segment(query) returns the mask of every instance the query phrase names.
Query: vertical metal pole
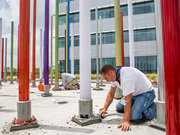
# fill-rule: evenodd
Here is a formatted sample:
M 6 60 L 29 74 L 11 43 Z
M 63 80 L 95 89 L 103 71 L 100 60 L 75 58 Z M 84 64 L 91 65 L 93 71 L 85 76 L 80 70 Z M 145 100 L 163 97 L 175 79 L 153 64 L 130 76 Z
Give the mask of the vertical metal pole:
M 33 57 L 32 62 L 32 87 L 36 87 L 35 74 L 35 55 L 36 41 L 36 0 L 34 0 L 33 15 L 33 50 L 32 59 Z
M 43 81 L 42 78 L 42 73 L 43 63 L 43 59 L 42 56 L 43 58 L 42 54 L 43 56 L 42 52 L 43 50 L 42 49 L 43 43 L 42 39 L 43 41 L 43 29 L 40 29 L 40 54 L 39 52 L 40 56 L 40 83 L 44 82 Z
M 59 0 L 56 0 L 55 11 L 55 88 L 52 90 L 58 90 L 59 88 L 58 72 L 58 30 L 59 32 L 58 28 L 59 24 L 58 26 L 59 19 L 58 14 L 59 16 Z
M 114 0 L 114 6 L 115 22 L 115 42 L 116 58 L 116 66 L 122 66 L 122 55 L 121 40 L 121 32 L 120 17 L 120 0 Z M 116 91 L 114 98 L 121 98 L 123 97 L 122 90 L 120 90 L 117 86 Z
M 13 84 L 13 42 L 14 28 L 14 23 L 12 20 L 11 25 L 11 77 L 10 84 Z
M 18 106 L 17 110 L 18 116 L 18 121 L 22 121 L 22 122 L 31 120 L 31 102 L 29 99 L 29 35 L 30 17 L 30 0 L 25 0 L 27 1 L 21 0 L 20 1 L 20 33 L 19 52 L 19 100 L 17 104 Z M 24 21 L 25 20 L 27 21 Z
M 31 82 L 31 69 L 30 71 L 31 67 L 30 69 L 31 65 L 31 32 L 29 30 L 29 82 Z
M 2 18 L 0 18 L 0 48 L 2 48 Z M 0 50 L 0 58 L 1 60 L 2 53 Z M 0 78 L 0 86 L 1 86 L 1 77 Z M 1 68 L 2 68 L 0 63 L 0 72 L 1 70 Z M 1 76 L 1 72 L 0 73 L 0 77 Z M 0 88 L 1 88 L 1 87 L 0 87 Z
M 96 14 L 96 73 L 97 77 L 96 82 L 96 88 L 99 88 L 99 52 L 98 39 L 98 11 L 97 6 L 95 10 Z
M 129 48 L 130 62 L 130 67 L 134 67 L 134 39 L 133 24 L 133 17 L 132 4 L 132 0 L 128 0 L 128 20 L 129 34 Z
M 96 20 L 96 77 L 97 75 L 96 82 L 96 87 L 92 89 L 95 90 L 102 90 L 102 88 L 99 88 L 99 52 L 98 37 L 98 10 L 97 6 L 95 10 Z
M 123 13 L 121 11 L 120 13 L 121 27 L 121 47 L 122 61 L 122 66 L 124 66 L 124 40 L 123 37 L 124 39 L 123 34 Z
M 164 62 L 163 55 L 164 57 L 163 51 L 163 47 L 162 30 L 162 25 L 161 4 L 160 0 L 156 0 L 154 1 L 155 7 L 155 14 L 156 30 L 156 35 L 157 51 L 157 62 L 158 68 L 157 66 L 158 76 L 158 100 L 156 104 L 157 104 L 157 120 L 160 124 L 161 123 L 165 124 L 165 96 L 164 79 Z
M 161 0 L 161 4 L 162 24 L 163 38 L 164 58 L 164 67 L 165 87 L 165 107 L 166 113 L 165 117 L 166 121 L 166 134 L 169 135 L 179 135 L 180 129 L 180 121 L 179 123 L 180 115 L 180 69 L 179 71 L 180 63 L 180 47 L 179 43 L 180 31 L 180 1 L 178 0 Z M 166 10 L 169 9 L 171 10 Z
M 5 83 L 7 81 L 6 77 L 7 71 L 7 38 L 5 38 Z
M 68 72 L 68 6 L 66 6 L 66 34 L 65 38 L 66 50 L 65 48 L 66 52 L 65 54 L 66 54 L 65 60 L 66 58 L 65 64 L 66 64 L 65 68 L 66 66 L 66 70 L 65 70 L 67 74 Z
M 18 45 L 17 58 L 17 82 L 19 82 L 19 33 L 20 35 L 19 28 L 19 24 L 18 27 Z
M 68 5 L 67 9 L 68 7 L 67 11 L 68 15 L 67 13 L 67 22 L 68 20 L 67 25 L 67 60 L 68 64 L 67 62 L 68 68 L 67 69 L 68 71 L 66 72 L 70 73 L 70 63 L 69 65 L 70 61 L 70 55 L 69 50 L 70 46 L 69 41 L 70 40 L 69 35 L 70 31 L 69 33 L 70 27 L 70 0 L 68 0 Z
M 101 15 L 99 18 L 99 22 L 100 36 L 100 69 L 102 69 L 102 28 Z M 103 81 L 101 73 L 100 76 L 100 86 L 106 86 L 104 85 L 103 85 Z
M 42 96 L 51 96 L 51 94 L 49 92 L 49 0 L 45 0 L 45 39 L 44 54 L 44 94 L 43 92 Z
M 4 56 L 4 38 L 2 38 L 2 65 L 1 76 L 1 80 L 3 80 L 3 68 Z
M 75 24 L 71 23 L 71 31 L 70 29 L 71 35 L 71 74 L 74 74 L 74 25 Z
M 67 47 L 66 44 L 67 46 L 67 41 L 66 36 L 67 38 L 66 33 L 67 33 L 65 29 L 65 64 L 64 62 L 65 68 L 65 73 L 67 73 Z
M 52 70 L 53 66 L 53 60 L 52 55 L 53 51 L 52 53 L 53 47 L 53 40 L 52 36 L 53 32 L 53 16 L 51 16 L 51 86 L 53 83 L 53 73 L 52 75 L 53 68 Z
M 121 37 L 120 39 L 121 35 L 121 31 L 120 18 L 120 0 L 114 0 L 114 6 L 115 20 L 115 43 L 116 57 L 116 66 L 122 66 L 122 60 L 121 56 L 122 58 L 121 51 Z

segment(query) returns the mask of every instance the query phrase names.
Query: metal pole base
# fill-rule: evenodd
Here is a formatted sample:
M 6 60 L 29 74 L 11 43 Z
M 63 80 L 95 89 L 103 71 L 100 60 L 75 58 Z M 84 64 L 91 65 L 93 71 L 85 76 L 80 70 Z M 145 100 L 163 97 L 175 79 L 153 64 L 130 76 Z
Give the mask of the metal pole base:
M 121 99 L 123 96 L 123 91 L 119 88 L 117 86 L 115 94 L 114 99 Z
M 61 91 L 63 89 L 59 88 L 59 82 L 55 82 L 55 87 L 51 90 L 56 91 Z
M 75 114 L 73 118 L 72 116 L 72 121 L 82 126 L 84 126 L 97 123 L 100 122 L 101 122 L 101 118 L 97 115 L 93 115 L 92 99 L 90 100 L 79 100 L 79 114 L 77 117 Z
M 40 79 L 39 82 L 39 84 L 42 84 L 43 83 L 43 79 Z
M 17 79 L 17 83 L 19 83 L 19 79 Z
M 88 118 L 82 118 L 79 116 L 74 115 L 74 117 L 72 117 L 71 121 L 72 121 L 82 126 L 85 126 L 97 123 L 101 122 L 101 117 L 100 119 L 99 115 L 93 115 L 92 117 Z
M 10 79 L 10 84 L 14 84 L 12 79 L 11 81 Z
M 1 80 L 0 82 L 0 86 L 2 86 Z
M 44 93 L 40 96 L 45 97 L 52 96 L 52 93 L 49 93 L 49 85 L 44 85 Z
M 29 83 L 31 83 L 31 79 L 29 77 Z
M 165 131 L 165 127 L 166 129 L 165 124 L 160 123 L 156 120 L 158 119 L 152 119 L 154 120 L 150 120 L 152 121 L 148 123 L 148 126 L 157 128 L 161 130 Z
M 7 79 L 3 80 L 6 82 L 7 82 Z
M 36 81 L 34 80 L 32 80 L 32 86 L 30 87 L 38 87 L 36 85 Z

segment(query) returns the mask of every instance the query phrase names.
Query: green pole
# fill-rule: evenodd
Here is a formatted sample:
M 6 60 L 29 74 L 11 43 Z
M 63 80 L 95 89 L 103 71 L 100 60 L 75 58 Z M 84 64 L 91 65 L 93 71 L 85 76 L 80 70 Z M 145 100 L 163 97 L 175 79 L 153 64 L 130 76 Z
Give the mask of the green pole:
M 14 23 L 12 20 L 11 25 L 11 79 L 10 84 L 13 84 L 13 41 L 14 27 Z
M 55 15 L 55 88 L 52 90 L 58 90 L 61 88 L 59 88 L 58 73 L 58 28 L 59 14 L 59 0 L 56 0 Z
M 53 37 L 52 39 L 53 27 L 53 16 L 51 16 L 51 80 L 51 84 L 53 84 L 53 80 L 52 79 L 53 79 L 52 74 L 52 62 L 53 64 L 52 59 L 52 47 L 53 49 L 52 43 Z
M 116 52 L 116 66 L 122 66 L 122 62 L 121 47 L 121 32 L 120 17 L 120 0 L 114 0 L 114 6 L 115 20 L 115 46 L 116 50 L 115 48 Z

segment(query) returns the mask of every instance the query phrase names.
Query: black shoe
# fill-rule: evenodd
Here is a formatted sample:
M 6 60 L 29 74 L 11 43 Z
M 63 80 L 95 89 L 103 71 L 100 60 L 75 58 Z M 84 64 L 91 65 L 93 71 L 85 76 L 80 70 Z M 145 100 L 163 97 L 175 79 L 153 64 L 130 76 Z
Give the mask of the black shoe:
M 137 125 L 135 124 L 140 124 L 144 122 L 150 120 L 145 118 L 145 117 L 140 118 L 142 119 L 136 120 L 130 120 L 131 123 Z
M 124 113 L 124 110 L 115 110 L 119 113 Z

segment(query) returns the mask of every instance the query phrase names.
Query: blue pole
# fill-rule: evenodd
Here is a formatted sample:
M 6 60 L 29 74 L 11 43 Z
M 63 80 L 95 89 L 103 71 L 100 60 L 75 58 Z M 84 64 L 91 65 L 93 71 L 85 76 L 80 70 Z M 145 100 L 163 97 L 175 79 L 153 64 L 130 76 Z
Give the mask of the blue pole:
M 68 0 L 68 21 L 67 25 L 68 23 L 68 28 L 67 33 L 68 31 L 67 36 L 68 36 L 67 39 L 68 39 L 67 42 L 68 46 L 67 44 L 67 57 L 68 65 L 68 69 L 67 73 L 70 73 L 69 62 L 70 64 L 69 59 L 69 28 L 70 20 L 69 22 L 70 18 L 70 0 Z

